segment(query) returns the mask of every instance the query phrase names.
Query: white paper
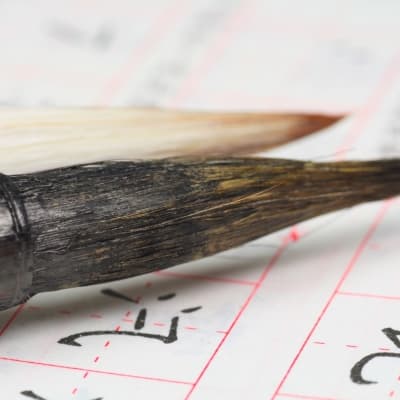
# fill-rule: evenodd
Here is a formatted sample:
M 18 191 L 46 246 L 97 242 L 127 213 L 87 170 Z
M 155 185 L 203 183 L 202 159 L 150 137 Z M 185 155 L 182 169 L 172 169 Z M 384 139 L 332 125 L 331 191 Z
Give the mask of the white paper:
M 35 296 L 25 306 L 0 313 L 0 399 L 78 400 L 177 399 L 344 399 L 359 400 L 400 398 L 400 346 L 395 332 L 400 329 L 399 249 L 400 203 L 398 199 L 366 205 L 324 216 L 266 237 L 220 255 L 137 278 L 114 283 Z M 347 118 L 330 129 L 267 153 L 272 156 L 319 160 L 400 156 L 400 44 L 399 1 L 324 1 L 202 0 L 92 1 L 88 0 L 52 1 L 3 0 L 0 4 L 0 104 L 16 106 L 115 105 L 147 105 L 200 109 L 257 110 L 281 110 L 350 114 Z M 142 308 L 148 311 L 143 329 L 134 326 Z M 105 288 L 126 296 L 125 300 L 101 293 Z M 354 366 L 371 354 L 372 359 L 359 372 Z M 357 375 L 376 384 L 357 383 Z M 166 294 L 176 294 L 166 301 L 157 298 Z

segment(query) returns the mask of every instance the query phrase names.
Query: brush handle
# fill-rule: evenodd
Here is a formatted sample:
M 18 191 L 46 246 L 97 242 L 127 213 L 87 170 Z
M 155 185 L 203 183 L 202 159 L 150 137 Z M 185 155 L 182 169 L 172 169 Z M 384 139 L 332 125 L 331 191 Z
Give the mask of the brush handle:
M 25 301 L 28 297 L 41 292 L 105 282 L 139 275 L 214 254 L 245 243 L 277 230 L 319 215 L 363 202 L 385 198 L 400 193 L 400 161 L 352 162 L 318 164 L 298 161 L 255 158 L 200 159 L 170 159 L 136 162 L 108 162 L 64 168 L 30 174 L 0 177 L 0 309 L 5 309 Z
M 32 282 L 30 241 L 29 226 L 24 206 L 19 196 L 18 190 L 11 179 L 5 175 L 0 174 L 0 309 L 6 309 L 14 305 L 22 303 L 29 298 Z

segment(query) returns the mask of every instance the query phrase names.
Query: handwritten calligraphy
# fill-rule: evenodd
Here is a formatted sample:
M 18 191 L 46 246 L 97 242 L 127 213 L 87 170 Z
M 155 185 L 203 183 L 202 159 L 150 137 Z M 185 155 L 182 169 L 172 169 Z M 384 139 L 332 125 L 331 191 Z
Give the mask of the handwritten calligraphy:
M 146 308 L 141 308 L 139 311 L 135 321 L 133 330 L 107 330 L 87 331 L 74 334 L 62 338 L 57 342 L 61 344 L 79 347 L 83 346 L 78 340 L 86 337 L 104 335 L 114 335 L 119 336 L 123 335 L 127 336 L 158 340 L 165 344 L 170 344 L 176 342 L 178 339 L 178 332 L 179 316 L 175 316 L 171 318 L 168 333 L 169 334 L 165 335 L 143 331 L 141 330 L 145 328 L 148 312 Z M 124 295 L 111 289 L 105 289 L 101 291 L 105 295 L 122 300 L 137 304 L 138 300 Z M 179 311 L 182 313 L 186 314 L 195 312 L 201 309 L 201 306 L 194 306 L 196 307 L 185 308 Z M 168 293 L 157 298 L 158 301 L 166 301 L 175 297 L 176 293 Z
M 363 370 L 369 363 L 378 358 L 400 358 L 400 353 L 390 352 L 377 352 L 368 355 L 364 357 L 355 364 L 351 370 L 350 375 L 352 382 L 359 384 L 366 385 L 379 383 L 376 381 L 370 380 L 363 378 Z M 384 328 L 382 331 L 391 342 L 400 350 L 400 342 L 399 338 L 400 332 L 399 330 L 395 330 L 391 328 Z

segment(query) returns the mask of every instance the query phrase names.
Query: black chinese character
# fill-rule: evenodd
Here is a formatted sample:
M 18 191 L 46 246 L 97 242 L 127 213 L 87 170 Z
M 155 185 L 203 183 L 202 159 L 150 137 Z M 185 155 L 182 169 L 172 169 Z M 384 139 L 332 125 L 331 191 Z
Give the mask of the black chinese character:
M 108 335 L 119 335 L 134 336 L 158 340 L 166 344 L 172 343 L 178 340 L 177 334 L 179 318 L 178 316 L 173 317 L 170 322 L 169 330 L 167 335 L 162 335 L 154 333 L 144 332 L 142 330 L 145 326 L 147 315 L 147 308 L 142 308 L 139 312 L 134 325 L 134 330 L 106 330 L 83 332 L 70 335 L 59 340 L 57 343 L 74 346 L 82 346 L 77 340 L 81 338 L 89 336 Z M 111 289 L 106 289 L 102 291 L 102 293 L 109 296 L 135 303 L 139 301 L 126 296 Z M 176 297 L 175 292 L 157 297 L 159 301 L 165 301 Z M 201 306 L 186 308 L 181 310 L 182 313 L 191 313 L 200 310 Z
M 378 352 L 367 355 L 356 363 L 351 370 L 350 377 L 353 382 L 359 384 L 374 384 L 379 383 L 376 381 L 368 380 L 364 378 L 362 374 L 365 366 L 373 360 L 377 358 L 400 358 L 400 353 L 388 352 Z M 399 339 L 400 331 L 390 328 L 386 328 L 381 331 L 386 335 L 386 336 L 396 347 L 400 349 L 400 341 Z

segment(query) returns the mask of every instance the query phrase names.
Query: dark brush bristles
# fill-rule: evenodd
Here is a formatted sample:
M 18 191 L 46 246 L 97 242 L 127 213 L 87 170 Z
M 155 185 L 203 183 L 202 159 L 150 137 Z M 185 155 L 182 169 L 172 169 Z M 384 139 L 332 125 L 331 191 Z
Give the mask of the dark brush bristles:
M 400 160 L 389 160 L 362 162 L 316 163 L 277 159 L 251 158 L 233 158 L 229 159 L 171 159 L 137 162 L 110 162 L 59 169 L 32 174 L 12 176 L 12 197 L 20 201 L 22 233 L 18 240 L 26 245 L 19 250 L 25 254 L 7 264 L 7 268 L 19 268 L 27 273 L 31 281 L 28 288 L 21 287 L 25 296 L 40 292 L 104 282 L 138 275 L 214 254 L 238 246 L 267 234 L 319 215 L 365 202 L 391 197 L 400 193 Z M 0 261 L 5 255 L 0 243 Z

